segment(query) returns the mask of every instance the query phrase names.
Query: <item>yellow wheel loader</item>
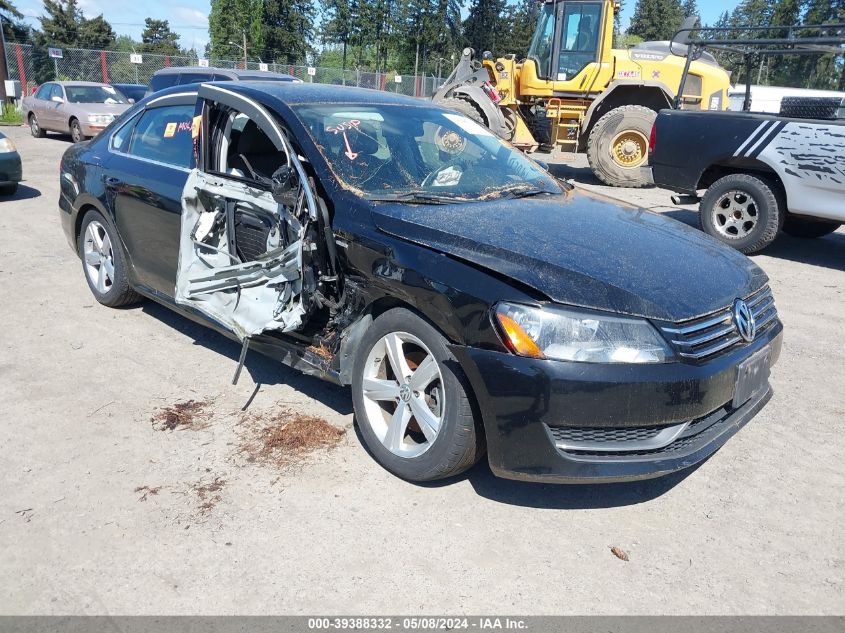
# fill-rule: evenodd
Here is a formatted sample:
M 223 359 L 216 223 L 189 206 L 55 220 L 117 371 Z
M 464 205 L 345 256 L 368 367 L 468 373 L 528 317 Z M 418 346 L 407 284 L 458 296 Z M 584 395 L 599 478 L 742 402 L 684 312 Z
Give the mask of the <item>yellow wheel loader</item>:
M 613 0 L 544 0 L 526 59 L 517 62 L 514 54 L 496 59 L 486 52 L 481 62 L 476 61 L 472 49 L 464 49 L 460 62 L 434 96 L 435 101 L 466 114 L 526 152 L 545 151 L 586 152 L 592 170 L 601 181 L 612 186 L 637 187 L 651 184 L 647 166 L 649 137 L 657 111 L 676 105 L 682 109 L 719 110 L 728 108 L 729 75 L 710 54 L 697 50 L 694 55 L 679 42 L 645 42 L 626 50 L 613 49 L 613 23 L 620 4 Z M 686 65 L 689 72 L 681 95 L 677 94 Z M 690 20 L 683 27 L 695 26 Z

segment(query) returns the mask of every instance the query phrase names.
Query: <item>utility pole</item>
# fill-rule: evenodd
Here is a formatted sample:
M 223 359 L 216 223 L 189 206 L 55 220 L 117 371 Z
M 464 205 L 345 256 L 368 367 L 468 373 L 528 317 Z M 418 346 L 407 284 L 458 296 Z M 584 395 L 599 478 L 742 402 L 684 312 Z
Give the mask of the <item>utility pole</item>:
M 5 35 L 3 25 L 3 16 L 0 14 L 0 96 L 2 96 L 2 103 L 6 101 L 5 82 L 8 78 Z M 27 89 L 23 85 L 22 90 Z
M 244 28 L 243 33 L 243 41 L 244 63 L 244 70 L 248 69 L 247 68 L 248 55 L 247 54 L 247 38 L 246 31 Z

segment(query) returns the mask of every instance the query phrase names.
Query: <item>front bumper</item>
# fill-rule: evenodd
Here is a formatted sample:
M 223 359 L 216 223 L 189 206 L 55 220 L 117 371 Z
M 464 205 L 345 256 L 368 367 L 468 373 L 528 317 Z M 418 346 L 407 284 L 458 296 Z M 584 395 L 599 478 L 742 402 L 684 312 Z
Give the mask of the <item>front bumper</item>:
M 505 478 L 563 483 L 604 483 L 657 477 L 693 466 L 711 455 L 763 408 L 773 394 L 769 385 L 736 408 L 732 407 L 739 363 L 770 345 L 772 365 L 778 360 L 782 342 L 782 325 L 777 323 L 752 343 L 701 364 L 678 362 L 649 365 L 602 365 L 530 359 L 495 351 L 459 346 L 451 347 L 473 387 L 485 426 L 490 467 L 495 474 Z M 565 447 L 570 437 L 620 438 L 612 451 L 571 450 Z M 658 448 L 643 448 L 643 442 L 631 439 L 662 431 L 677 433 L 673 442 Z
M 81 124 L 81 128 L 84 136 L 89 137 L 94 137 L 101 133 L 110 123 L 91 123 L 85 122 Z
M 20 156 L 18 151 L 8 152 L 0 153 L 0 184 L 15 183 L 22 181 L 22 165 Z

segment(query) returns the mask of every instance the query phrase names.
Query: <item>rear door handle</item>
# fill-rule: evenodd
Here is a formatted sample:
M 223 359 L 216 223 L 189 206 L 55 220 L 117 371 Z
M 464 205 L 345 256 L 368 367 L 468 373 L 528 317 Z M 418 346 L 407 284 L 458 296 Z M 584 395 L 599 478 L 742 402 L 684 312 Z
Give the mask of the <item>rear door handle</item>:
M 112 187 L 116 187 L 122 184 L 121 180 L 117 178 L 111 177 L 106 177 L 105 180 L 105 184 L 108 186 Z

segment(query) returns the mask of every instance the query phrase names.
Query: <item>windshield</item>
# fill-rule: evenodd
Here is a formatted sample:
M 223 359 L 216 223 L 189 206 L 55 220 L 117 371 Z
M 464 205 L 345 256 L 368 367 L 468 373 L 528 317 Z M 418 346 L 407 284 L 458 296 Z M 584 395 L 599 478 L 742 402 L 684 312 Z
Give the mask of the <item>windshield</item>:
M 477 123 L 460 114 L 434 107 L 398 105 L 321 105 L 293 107 L 297 114 L 309 130 L 316 144 L 338 178 L 345 184 L 370 199 L 451 199 L 461 201 L 498 197 L 562 192 L 555 180 L 535 163 Z
M 65 91 L 68 101 L 72 103 L 89 103 L 112 104 L 124 104 L 128 103 L 124 95 L 114 88 L 110 86 L 101 86 L 65 85 Z

